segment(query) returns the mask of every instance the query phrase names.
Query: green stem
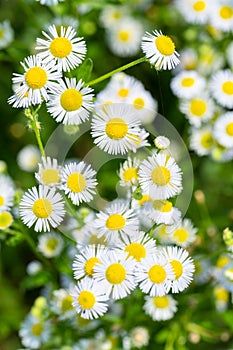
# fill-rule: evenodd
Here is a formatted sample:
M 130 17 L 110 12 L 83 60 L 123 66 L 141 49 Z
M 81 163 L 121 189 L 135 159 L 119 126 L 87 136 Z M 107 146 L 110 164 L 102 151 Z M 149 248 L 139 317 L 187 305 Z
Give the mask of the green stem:
M 120 67 L 105 74 L 101 76 L 100 77 L 86 83 L 85 84 L 84 86 L 89 86 L 94 85 L 104 80 L 109 78 L 110 77 L 114 74 L 120 72 L 121 72 L 136 65 L 144 62 L 147 61 L 146 57 L 141 57 L 143 58 L 140 58 L 127 64 Z
M 34 131 L 39 148 L 42 156 L 45 157 L 45 153 L 43 145 L 41 138 L 40 129 L 38 118 L 38 112 L 41 106 L 40 104 L 35 110 L 31 110 L 30 108 L 25 111 L 25 115 L 29 118 L 30 122 L 30 126 L 33 131 Z

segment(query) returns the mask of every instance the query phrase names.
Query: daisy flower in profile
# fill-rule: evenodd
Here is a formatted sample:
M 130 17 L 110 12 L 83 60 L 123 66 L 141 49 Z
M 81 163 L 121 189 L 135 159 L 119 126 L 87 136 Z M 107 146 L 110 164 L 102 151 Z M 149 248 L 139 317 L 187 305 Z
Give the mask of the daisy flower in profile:
M 127 203 L 116 202 L 112 202 L 105 210 L 105 211 L 97 213 L 97 219 L 93 222 L 99 237 L 105 236 L 107 240 L 113 243 L 121 236 L 127 235 L 131 236 L 135 234 L 135 231 L 138 231 L 139 225 L 139 221 L 136 215 L 136 213 L 133 209 L 129 209 Z
M 106 33 L 107 35 L 107 41 L 112 52 L 118 56 L 123 57 L 134 56 L 139 52 L 142 34 L 143 34 L 143 26 L 139 21 L 134 19 L 130 17 L 126 17 L 116 22 L 115 26 L 109 27 Z
M 143 161 L 140 165 L 138 173 L 139 175 L 139 182 L 142 188 L 142 191 L 149 194 L 153 199 L 166 199 L 174 196 L 178 194 L 182 191 L 182 172 L 181 170 L 172 157 L 167 157 L 167 154 L 158 153 L 160 154 L 155 154 L 148 158 Z
M 138 159 L 129 157 L 129 158 L 120 165 L 119 175 L 121 180 L 120 181 L 120 185 L 124 187 L 124 186 L 128 186 L 137 185 L 138 181 L 138 169 L 140 162 Z
M 23 322 L 19 331 L 19 335 L 21 339 L 22 344 L 26 347 L 32 349 L 38 349 L 49 340 L 51 333 L 51 323 L 48 321 L 43 321 L 39 318 L 35 317 L 31 314 L 29 314 Z
M 50 225 L 54 228 L 60 225 L 63 220 L 65 213 L 64 206 L 64 202 L 61 195 L 56 192 L 55 188 L 48 188 L 50 187 L 40 185 L 38 190 L 35 186 L 28 190 L 23 196 L 20 203 L 19 211 L 21 218 L 25 225 L 31 227 L 35 224 L 34 230 L 37 232 L 46 231 L 50 231 Z
M 53 291 L 52 295 L 51 304 L 51 310 L 57 315 L 59 320 L 65 320 L 70 319 L 75 317 L 76 313 L 74 308 L 72 304 L 73 303 L 73 299 L 71 295 L 69 295 L 69 292 L 64 289 L 61 289 Z
M 194 227 L 192 221 L 186 218 L 179 223 L 175 223 L 174 226 L 170 227 L 169 230 L 169 236 L 172 242 L 184 248 L 188 246 L 193 242 L 194 242 L 196 238 L 197 228 Z
M 38 182 L 43 185 L 51 186 L 55 186 L 59 185 L 61 178 L 61 168 L 58 164 L 57 159 L 49 157 L 42 157 L 41 161 L 42 162 L 38 164 L 39 169 L 37 173 L 35 173 L 35 176 Z
M 74 274 L 74 278 L 78 280 L 86 276 L 87 277 L 92 278 L 94 273 L 94 267 L 95 267 L 97 263 L 101 263 L 101 260 L 102 256 L 107 254 L 109 250 L 105 246 L 101 245 L 97 245 L 91 244 L 93 245 L 84 246 L 84 247 L 78 244 L 78 247 L 80 247 L 80 252 L 76 255 L 72 265 L 72 267 Z
M 80 79 L 78 82 L 75 77 L 70 79 L 66 78 L 64 81 L 60 79 L 55 89 L 51 90 L 49 96 L 49 101 L 47 104 L 47 110 L 51 115 L 57 122 L 61 122 L 66 125 L 78 125 L 87 120 L 92 109 L 93 103 L 93 89 L 88 87 L 84 87 L 84 82 Z
M 66 72 L 73 69 L 81 64 L 86 54 L 86 44 L 82 37 L 76 37 L 77 34 L 75 29 L 70 26 L 66 28 L 61 25 L 59 34 L 55 25 L 51 25 L 48 29 L 49 34 L 43 31 L 42 33 L 46 39 L 37 38 L 37 46 L 35 49 L 39 51 L 38 55 L 43 61 L 48 62 L 55 60 L 58 65 L 59 69 L 60 69 Z
M 210 10 L 211 8 L 210 17 L 210 21 L 214 28 L 215 28 L 222 31 L 223 32 L 233 32 L 233 5 L 231 0 L 223 0 L 221 1 L 217 1 L 212 4 L 211 5 Z
M 152 35 L 147 32 L 142 38 L 141 46 L 142 50 L 145 54 L 146 58 L 148 58 L 151 64 L 156 66 L 155 67 L 159 69 L 169 70 L 173 69 L 178 65 L 180 61 L 178 57 L 179 57 L 179 53 L 175 49 L 175 45 L 173 41 L 170 37 L 165 35 L 160 31 L 155 30 Z
M 0 214 L 0 230 L 4 230 L 10 227 L 13 222 L 13 218 L 10 212 L 6 211 L 1 211 Z
M 209 120 L 214 116 L 215 108 L 213 101 L 207 96 L 197 96 L 189 100 L 185 100 L 181 102 L 180 107 L 181 112 L 185 114 L 186 118 L 189 120 L 190 124 L 191 124 L 197 127 L 200 127 L 202 123 Z
M 160 150 L 164 150 L 169 148 L 168 147 L 170 146 L 170 141 L 167 137 L 163 136 L 157 136 L 154 141 L 155 146 Z
M 182 71 L 175 76 L 171 81 L 171 87 L 172 91 L 177 97 L 185 99 L 190 99 L 201 93 L 204 89 L 206 84 L 205 80 L 200 74 L 195 71 L 191 70 L 187 71 Z
M 171 265 L 174 273 L 174 277 L 172 279 L 172 285 L 171 287 L 172 293 L 178 293 L 186 289 L 193 279 L 195 268 L 193 260 L 185 249 L 178 247 L 171 246 L 167 246 L 167 247 L 162 248 L 162 252 L 166 257 Z
M 171 266 L 167 260 L 165 256 L 159 252 L 155 255 L 146 257 L 136 266 L 135 275 L 135 279 L 139 284 L 139 286 L 143 293 L 148 294 L 151 296 L 162 296 L 168 293 L 170 289 L 171 285 L 171 279 L 175 276 Z
M 233 108 L 233 73 L 228 69 L 224 70 L 220 70 L 214 74 L 209 84 L 212 95 L 220 105 L 221 105 L 228 108 Z
M 5 48 L 13 41 L 14 33 L 9 21 L 7 20 L 2 21 L 4 22 L 0 22 L 0 31 L 1 35 L 0 40 L 0 49 L 4 49 Z
M 41 154 L 39 149 L 37 146 L 33 145 L 27 145 L 20 150 L 17 156 L 17 162 L 19 167 L 23 170 L 29 172 L 34 172 L 37 168 L 39 162 L 41 158 Z
M 39 236 L 38 245 L 38 249 L 44 256 L 48 258 L 52 258 L 57 256 L 60 255 L 61 252 L 64 246 L 64 243 L 60 235 L 54 232 L 49 232 L 51 233 L 46 233 Z
M 151 219 L 157 224 L 162 224 L 171 225 L 175 223 L 181 219 L 181 214 L 180 210 L 173 206 L 172 202 L 168 200 L 155 200 L 151 203 L 148 203 L 143 209 L 144 214 L 148 216 Z
M 175 3 L 178 9 L 182 14 L 184 18 L 188 23 L 201 24 L 205 24 L 207 23 L 209 19 L 210 9 L 210 5 L 209 0 L 176 0 Z
M 27 108 L 32 105 L 41 104 L 44 100 L 46 101 L 49 99 L 48 94 L 48 89 L 52 89 L 56 81 L 61 78 L 61 74 L 54 63 L 54 61 L 46 62 L 42 61 L 38 56 L 34 55 L 28 57 L 24 59 L 24 61 L 20 62 L 24 69 L 24 74 L 13 73 L 13 84 L 19 84 L 18 88 L 15 89 L 15 94 L 8 99 L 8 103 L 13 105 L 15 108 L 22 107 Z
M 61 176 L 62 185 L 61 187 L 76 206 L 83 202 L 90 202 L 93 198 L 94 193 L 95 195 L 95 190 L 97 183 L 95 176 L 96 175 L 96 171 L 92 169 L 90 165 L 86 163 L 82 161 L 78 163 L 72 162 L 64 166 Z
M 169 229 L 171 225 L 159 224 L 155 229 L 153 235 L 158 240 L 160 244 L 167 244 L 171 243 L 169 232 L 170 231 Z
M 211 154 L 211 150 L 212 151 L 215 144 L 215 141 L 213 135 L 213 130 L 211 126 L 207 125 L 200 128 L 193 128 L 191 129 L 190 142 L 190 148 L 196 152 L 199 156 L 203 156 Z
M 124 298 L 131 293 L 130 292 L 136 288 L 136 284 L 134 280 L 135 261 L 124 252 L 109 251 L 108 254 L 103 255 L 102 259 L 101 264 L 97 264 L 94 268 L 94 277 L 96 282 L 101 290 L 103 290 L 106 295 L 111 296 L 115 300 Z
M 100 288 L 93 280 L 89 279 L 83 279 L 76 284 L 74 291 L 70 294 L 73 298 L 73 306 L 76 310 L 76 311 L 82 318 L 87 319 L 95 319 L 101 316 L 107 312 L 108 307 L 107 300 L 108 302 L 108 297 L 105 292 L 105 290 Z
M 150 316 L 153 320 L 154 321 L 163 321 L 171 319 L 174 315 L 177 310 L 177 301 L 170 295 L 165 295 L 163 296 L 157 296 L 153 297 L 149 296 L 145 296 L 145 303 L 143 307 L 143 310 L 144 308 L 146 314 Z
M 124 104 L 113 103 L 105 106 L 105 111 L 100 113 L 93 116 L 91 127 L 91 134 L 94 139 L 94 143 L 101 149 L 110 154 L 124 154 L 131 150 L 135 152 L 136 150 L 136 139 L 140 134 L 141 129 L 139 128 L 140 122 L 138 119 L 136 119 L 131 107 Z
M 220 144 L 225 147 L 232 148 L 233 146 L 233 112 L 227 112 L 219 117 L 215 123 L 214 126 L 214 131 L 213 129 L 214 136 L 219 143 Z

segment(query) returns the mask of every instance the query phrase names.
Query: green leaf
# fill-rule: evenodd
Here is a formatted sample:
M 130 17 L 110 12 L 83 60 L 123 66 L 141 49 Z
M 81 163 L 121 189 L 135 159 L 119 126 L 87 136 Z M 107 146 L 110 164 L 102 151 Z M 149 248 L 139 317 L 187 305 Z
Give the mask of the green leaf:
M 18 233 L 16 233 L 15 236 L 13 236 L 7 239 L 6 244 L 9 246 L 14 247 L 18 245 L 24 241 L 25 239 L 23 235 L 24 234 Z
M 89 81 L 90 76 L 93 68 L 93 62 L 91 58 L 87 58 L 77 69 L 75 73 L 76 73 L 78 80 L 81 79 L 85 82 Z
M 44 285 L 50 281 L 52 280 L 51 276 L 48 272 L 44 271 L 41 271 L 36 274 L 37 275 L 28 276 L 23 280 L 22 285 L 25 289 L 32 289 L 43 286 Z

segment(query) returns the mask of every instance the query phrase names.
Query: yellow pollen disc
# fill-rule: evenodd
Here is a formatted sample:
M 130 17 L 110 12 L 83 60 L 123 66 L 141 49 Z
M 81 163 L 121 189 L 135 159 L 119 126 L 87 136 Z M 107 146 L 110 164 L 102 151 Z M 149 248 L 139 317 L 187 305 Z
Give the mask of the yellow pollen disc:
M 73 173 L 69 175 L 67 181 L 67 187 L 73 192 L 77 193 L 81 192 L 85 189 L 86 185 L 86 180 L 84 176 L 80 173 Z
M 78 91 L 75 89 L 71 88 L 66 90 L 61 94 L 60 98 L 60 102 L 62 107 L 63 108 L 67 111 L 74 111 L 79 109 L 82 105 L 82 94 Z
M 129 168 L 125 170 L 123 174 L 124 181 L 127 182 L 133 182 L 131 181 L 136 180 L 138 179 L 137 168 Z
M 194 115 L 198 117 L 200 117 L 204 115 L 207 109 L 207 105 L 205 101 L 199 99 L 195 99 L 191 101 L 190 106 L 190 112 Z
M 150 279 L 153 283 L 158 284 L 164 282 L 166 278 L 166 272 L 164 268 L 162 266 L 158 265 L 153 265 L 148 272 L 148 275 Z
M 200 144 L 201 142 L 202 147 L 206 148 L 207 149 L 211 148 L 213 145 L 213 143 L 214 141 L 211 133 L 204 133 L 201 137 Z
M 173 54 L 175 50 L 175 45 L 171 38 L 167 36 L 163 35 L 159 35 L 155 40 L 155 43 L 156 47 L 161 54 L 167 56 L 169 56 Z
M 89 259 L 85 262 L 84 269 L 87 275 L 91 277 L 93 276 L 94 270 L 94 265 L 95 267 L 96 263 L 100 263 L 100 261 L 97 257 L 93 257 Z
M 60 182 L 60 178 L 59 173 L 56 169 L 44 169 L 42 172 L 41 176 L 41 180 L 47 185 L 56 183 Z
M 120 12 L 116 11 L 113 13 L 113 18 L 117 20 L 117 18 L 118 20 L 121 16 Z
M 62 301 L 61 308 L 62 312 L 67 312 L 65 311 L 73 310 L 73 308 L 72 304 L 73 300 L 72 296 L 68 295 L 69 296 L 64 297 Z
M 158 167 L 153 169 L 152 174 L 151 176 L 154 183 L 159 186 L 164 186 L 168 184 L 170 180 L 171 176 L 170 172 L 167 168 L 162 166 L 158 166 Z
M 0 206 L 3 206 L 5 201 L 3 196 L 0 195 Z
M 60 37 L 58 38 L 56 38 L 51 42 L 50 47 L 50 51 L 52 55 L 58 58 L 63 58 L 68 56 L 72 50 L 72 45 L 70 41 L 66 38 Z
M 159 235 L 163 237 L 166 237 L 167 235 L 167 229 L 166 225 L 162 225 L 159 229 Z
M 182 229 L 178 229 L 173 233 L 173 237 L 177 240 L 177 242 L 181 243 L 186 242 L 189 236 L 188 231 L 184 229 L 180 228 Z
M 190 87 L 194 85 L 195 81 L 193 78 L 192 78 L 186 77 L 188 78 L 183 78 L 181 82 L 181 85 L 184 87 Z
M 169 305 L 169 298 L 166 296 L 160 296 L 162 297 L 157 296 L 153 298 L 154 303 L 155 307 L 160 308 L 167 308 Z
M 125 225 L 125 219 L 122 215 L 118 214 L 113 214 L 109 216 L 106 222 L 106 227 L 111 230 L 118 230 L 122 229 Z
M 226 131 L 229 136 L 233 136 L 233 122 L 231 123 L 229 123 L 226 127 Z
M 145 248 L 142 244 L 138 243 L 132 243 L 127 246 L 126 245 L 125 251 L 129 253 L 129 255 L 127 256 L 131 256 L 138 261 L 139 261 L 146 256 L 146 250 Z
M 119 284 L 121 283 L 125 280 L 126 276 L 126 271 L 124 267 L 119 263 L 114 263 L 109 266 L 106 271 L 106 279 L 112 284 Z
M 118 33 L 118 37 L 121 41 L 126 42 L 130 39 L 130 33 L 126 31 L 121 31 Z
M 182 275 L 183 271 L 183 267 L 181 263 L 177 260 L 173 260 L 169 263 L 172 265 L 173 271 L 175 275 L 175 279 L 177 279 Z
M 80 305 L 83 309 L 90 309 L 95 305 L 96 299 L 93 293 L 89 291 L 84 290 L 82 291 L 81 291 L 78 297 L 78 301 Z
M 13 221 L 12 215 L 8 212 L 4 212 L 0 213 L 0 229 L 5 229 L 9 227 Z
M 140 98 L 136 98 L 133 102 L 133 105 L 135 109 L 139 110 L 143 109 L 144 105 L 145 107 L 145 102 L 142 98 L 138 97 Z
M 128 127 L 126 123 L 123 119 L 119 118 L 111 118 L 106 124 L 106 128 L 105 130 L 108 137 L 115 140 L 119 140 L 125 137 L 128 131 Z
M 31 331 L 34 336 L 38 336 L 39 337 L 43 331 L 43 324 L 41 323 L 35 323 L 37 324 L 33 324 L 31 328 Z
M 227 94 L 228 95 L 232 95 L 233 93 L 233 82 L 231 81 L 226 81 L 228 82 L 224 82 L 222 86 L 222 88 L 223 92 Z
M 206 7 L 206 3 L 203 1 L 196 1 L 193 5 L 193 9 L 198 12 L 199 12 L 203 11 Z
M 128 96 L 129 92 L 130 91 L 126 88 L 121 88 L 120 90 L 119 88 L 118 95 L 122 98 L 126 98 Z
M 142 196 L 142 197 L 138 202 L 141 207 L 144 203 L 151 201 L 152 201 L 152 199 L 149 195 L 145 194 L 143 195 Z
M 217 261 L 216 265 L 218 268 L 222 268 L 227 265 L 230 261 L 229 257 L 223 256 L 221 257 L 219 257 Z
M 53 252 L 57 247 L 58 246 L 58 242 L 56 238 L 49 238 L 47 242 L 46 246 L 48 250 Z
M 35 201 L 33 205 L 32 210 L 36 217 L 41 218 L 48 218 L 51 214 L 53 209 L 52 206 L 51 202 L 47 199 L 45 198 L 41 198 L 36 200 Z
M 155 210 L 158 210 L 162 212 L 169 212 L 171 211 L 173 206 L 172 207 L 172 202 L 171 202 L 167 200 L 154 200 L 153 202 L 153 206 Z
M 233 14 L 233 11 L 232 7 L 228 6 L 222 6 L 220 9 L 219 13 L 220 17 L 227 20 L 232 18 Z
M 47 74 L 45 70 L 43 68 L 39 67 L 35 67 L 28 69 L 28 70 L 25 75 L 25 81 L 29 88 L 34 89 L 41 89 L 46 84 L 47 80 Z
M 214 294 L 217 299 L 225 302 L 228 302 L 229 296 L 229 292 L 225 289 L 222 287 L 216 287 L 214 290 Z

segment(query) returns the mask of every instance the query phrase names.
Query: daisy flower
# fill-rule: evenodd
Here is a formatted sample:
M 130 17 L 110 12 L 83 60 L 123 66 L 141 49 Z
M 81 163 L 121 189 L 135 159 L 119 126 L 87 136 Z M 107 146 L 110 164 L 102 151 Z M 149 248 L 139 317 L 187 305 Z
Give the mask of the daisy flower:
M 57 122 L 61 122 L 66 125 L 78 125 L 88 119 L 89 115 L 92 110 L 93 102 L 92 104 L 93 96 L 93 89 L 88 87 L 84 87 L 84 82 L 80 79 L 78 82 L 75 77 L 70 79 L 66 78 L 64 81 L 59 79 L 59 81 L 56 87 L 57 88 L 50 92 L 49 97 L 49 101 L 47 104 L 47 110 Z
M 180 210 L 173 206 L 172 202 L 168 200 L 155 200 L 151 203 L 148 203 L 143 209 L 144 215 L 146 215 L 151 219 L 157 224 L 162 224 L 171 225 L 175 223 L 181 219 L 181 214 Z
M 154 141 L 155 146 L 160 150 L 164 150 L 169 148 L 168 147 L 170 146 L 170 141 L 167 137 L 163 136 L 157 136 Z
M 111 154 L 124 154 L 131 150 L 135 152 L 136 150 L 136 144 L 137 138 L 140 134 L 140 121 L 136 119 L 131 107 L 124 104 L 114 104 L 105 105 L 105 112 L 103 112 L 93 116 L 91 127 L 91 134 L 94 139 L 94 143 L 101 149 Z
M 175 3 L 178 9 L 182 14 L 184 18 L 188 23 L 199 24 L 205 24 L 208 22 L 210 10 L 210 4 L 208 0 L 176 0 Z
M 72 162 L 63 167 L 61 178 L 62 176 L 62 185 L 61 187 L 76 206 L 83 202 L 90 202 L 93 198 L 94 193 L 95 195 L 96 190 L 95 190 L 97 183 L 95 176 L 96 175 L 96 171 L 92 169 L 90 165 L 86 163 L 82 161 L 78 163 Z
M 192 221 L 186 218 L 179 223 L 175 223 L 174 226 L 170 227 L 169 237 L 172 242 L 184 248 L 188 246 L 195 241 L 196 238 L 197 228 L 194 227 Z
M 21 218 L 25 225 L 29 227 L 33 226 L 35 224 L 34 230 L 37 232 L 46 231 L 50 231 L 50 225 L 54 228 L 60 225 L 64 217 L 65 213 L 64 206 L 64 202 L 61 195 L 56 192 L 55 188 L 50 188 L 46 186 L 42 186 L 40 185 L 38 190 L 35 186 L 28 190 L 23 196 L 20 203 L 19 211 Z
M 148 91 L 146 91 L 143 86 L 143 89 L 138 89 L 132 92 L 132 93 L 129 97 L 127 102 L 131 104 L 136 115 L 143 125 L 146 124 L 152 123 L 152 122 L 155 118 L 157 113 L 157 109 L 158 105 L 157 102 Z
M 172 157 L 167 157 L 167 155 L 159 153 L 160 154 L 155 154 L 148 158 L 143 161 L 140 165 L 138 173 L 139 175 L 139 182 L 142 188 L 142 191 L 149 194 L 153 199 L 166 199 L 174 196 L 178 194 L 182 191 L 182 172 L 181 170 Z
M 151 296 L 162 296 L 168 293 L 170 289 L 171 285 L 171 280 L 174 276 L 174 271 L 173 273 L 172 267 L 167 260 L 165 256 L 159 252 L 155 255 L 146 257 L 141 262 L 136 265 L 135 275 L 135 279 L 139 284 L 139 286 L 143 293 L 148 294 Z
M 42 162 L 38 164 L 39 169 L 37 173 L 35 173 L 35 176 L 37 180 L 40 184 L 50 186 L 54 186 L 59 185 L 59 184 L 61 180 L 61 168 L 58 164 L 57 159 L 49 157 L 42 157 L 41 161 Z
M 5 186 L 8 184 L 8 178 L 6 176 L 6 181 L 4 181 L 4 177 L 0 178 L 0 212 L 2 212 L 8 210 L 12 207 L 13 203 L 14 193 L 14 187 Z M 10 184 L 11 182 L 11 181 L 9 182 Z
M 171 319 L 174 315 L 177 310 L 177 301 L 170 295 L 165 295 L 163 296 L 157 296 L 153 297 L 149 296 L 145 296 L 145 303 L 143 307 L 143 310 L 144 308 L 146 314 L 150 316 L 153 320 L 154 321 L 163 321 Z
M 215 296 L 215 301 L 216 309 L 220 312 L 224 311 L 227 309 L 230 297 L 228 290 L 226 290 L 223 286 L 219 285 L 216 285 L 213 290 L 214 298 Z
M 110 253 L 103 255 L 102 259 L 101 264 L 96 264 L 94 268 L 94 277 L 101 290 L 103 290 L 106 295 L 111 296 L 115 300 L 124 298 L 131 293 L 130 292 L 136 288 L 136 284 L 134 280 L 134 275 L 135 261 L 131 258 L 127 256 L 129 255 L 125 252 L 108 251 Z
M 162 248 L 162 250 L 172 267 L 174 273 L 174 277 L 172 279 L 172 283 L 171 287 L 172 293 L 178 293 L 186 289 L 193 279 L 193 276 L 195 269 L 194 263 L 192 258 L 191 258 L 186 250 L 180 247 L 168 246 L 169 247 Z
M 9 21 L 7 20 L 2 21 L 4 22 L 0 22 L 0 31 L 1 35 L 0 42 L 0 49 L 4 49 L 5 48 L 13 41 L 14 33 Z
M 48 341 L 50 337 L 51 333 L 51 324 L 49 321 L 45 321 L 45 322 L 38 318 L 33 316 L 32 314 L 29 314 L 23 322 L 19 331 L 19 335 L 21 339 L 22 345 L 31 349 L 37 349 L 41 348 L 42 344 L 46 344 Z
M 128 15 L 128 8 L 121 5 L 119 6 L 110 5 L 106 5 L 102 10 L 100 14 L 100 22 L 103 27 L 107 29 L 112 27 L 114 26 L 121 20 Z
M 76 314 L 75 310 L 72 304 L 73 303 L 73 299 L 71 295 L 64 289 L 61 289 L 53 291 L 52 295 L 51 304 L 51 310 L 57 315 L 59 320 L 66 320 L 74 318 Z
M 233 73 L 228 69 L 224 70 L 220 70 L 214 74 L 210 82 L 209 87 L 210 85 L 210 90 L 213 96 L 219 104 L 230 109 L 233 108 Z
M 129 335 L 130 344 L 132 344 L 132 347 L 135 348 L 141 348 L 147 346 L 149 343 L 149 332 L 147 328 L 138 326 L 138 327 L 133 328 L 130 332 Z
M 171 81 L 171 87 L 172 91 L 177 97 L 185 99 L 190 99 L 195 97 L 196 95 L 201 93 L 204 89 L 206 84 L 205 80 L 200 74 L 195 71 L 190 70 L 188 71 L 182 71 L 175 76 Z
M 146 58 L 148 58 L 151 64 L 156 66 L 156 68 L 160 69 L 169 70 L 173 69 L 178 65 L 180 61 L 178 57 L 179 57 L 179 53 L 175 49 L 175 45 L 173 41 L 170 37 L 165 35 L 160 31 L 155 30 L 152 35 L 147 32 L 142 38 L 141 46 L 142 50 L 145 54 Z
M 12 213 L 10 213 L 6 211 L 1 211 L 0 214 L 0 230 L 4 230 L 10 227 L 13 222 L 13 218 L 11 214 Z
M 138 181 L 138 169 L 140 162 L 138 159 L 134 158 L 128 158 L 124 163 L 120 165 L 119 178 L 120 176 L 120 185 L 124 187 L 125 186 L 129 186 L 136 185 Z
M 42 254 L 43 255 L 48 258 L 51 258 L 59 256 L 64 246 L 64 243 L 60 235 L 54 232 L 50 232 L 50 233 L 43 234 L 40 236 L 39 237 L 38 245 L 38 249 Z
M 214 28 L 215 28 L 223 32 L 233 32 L 233 8 L 232 1 L 230 0 L 221 0 L 223 1 L 218 1 L 212 4 L 211 5 L 210 10 L 211 8 L 210 17 L 210 21 Z
M 227 112 L 219 117 L 215 123 L 214 126 L 214 131 L 213 129 L 214 136 L 219 143 L 220 144 L 225 147 L 232 148 L 233 146 L 233 112 Z
M 46 39 L 37 38 L 37 46 L 35 49 L 39 51 L 38 56 L 46 63 L 55 60 L 58 65 L 59 69 L 65 71 L 69 71 L 73 69 L 81 64 L 86 54 L 86 44 L 82 37 L 76 37 L 76 30 L 70 26 L 66 28 L 62 26 L 60 28 L 60 33 L 58 33 L 55 25 L 51 25 L 48 29 L 49 34 L 43 31 L 42 33 Z
M 93 280 L 89 279 L 83 279 L 77 283 L 73 292 L 71 295 L 73 298 L 73 305 L 77 312 L 82 318 L 87 319 L 95 319 L 107 312 L 108 306 L 107 302 L 108 298 L 105 292 L 106 291 L 101 289 Z
M 161 244 L 167 244 L 171 243 L 170 235 L 169 233 L 170 229 L 169 229 L 171 225 L 160 224 L 160 225 L 156 227 L 153 234 L 158 239 Z
M 184 113 L 189 122 L 196 127 L 200 127 L 202 123 L 209 120 L 214 116 L 215 108 L 213 101 L 207 96 L 197 96 L 189 100 L 185 100 L 181 102 L 180 107 L 181 112 Z
M 25 171 L 30 172 L 34 172 L 36 169 L 41 158 L 41 154 L 39 148 L 33 145 L 27 145 L 20 150 L 17 156 L 17 163 L 20 168 Z
M 193 128 L 191 129 L 190 142 L 190 148 L 196 152 L 199 156 L 203 156 L 211 154 L 211 150 L 212 151 L 215 144 L 215 141 L 213 135 L 213 131 L 212 126 L 208 125 L 200 128 Z
M 113 243 L 121 236 L 128 235 L 133 236 L 139 227 L 139 221 L 134 210 L 132 209 L 128 209 L 128 204 L 123 203 L 119 202 L 112 202 L 105 210 L 104 212 L 97 213 L 97 219 L 93 222 L 99 237 L 105 236 L 107 240 Z
M 24 74 L 13 73 L 13 84 L 19 84 L 19 87 L 15 90 L 15 94 L 8 99 L 8 103 L 13 105 L 13 107 L 22 107 L 27 108 L 31 105 L 41 104 L 45 100 L 46 102 L 49 98 L 47 90 L 52 88 L 57 85 L 53 82 L 61 78 L 61 72 L 58 72 L 57 66 L 51 61 L 47 63 L 43 61 L 37 56 L 33 55 L 28 57 L 24 59 L 24 61 L 20 62 L 24 69 Z
M 92 278 L 94 273 L 94 267 L 95 267 L 97 263 L 101 263 L 101 259 L 103 255 L 107 254 L 108 250 L 109 249 L 104 246 L 100 245 L 94 245 L 94 244 L 84 247 L 78 244 L 78 247 L 82 248 L 79 253 L 80 254 L 75 255 L 75 258 L 73 262 L 72 267 L 74 274 L 74 278 L 78 280 L 86 276 L 87 277 Z
M 115 55 L 122 57 L 134 56 L 139 52 L 142 34 L 143 34 L 143 27 L 141 23 L 137 20 L 130 17 L 126 17 L 116 22 L 118 23 L 107 29 L 107 41 L 110 48 Z

